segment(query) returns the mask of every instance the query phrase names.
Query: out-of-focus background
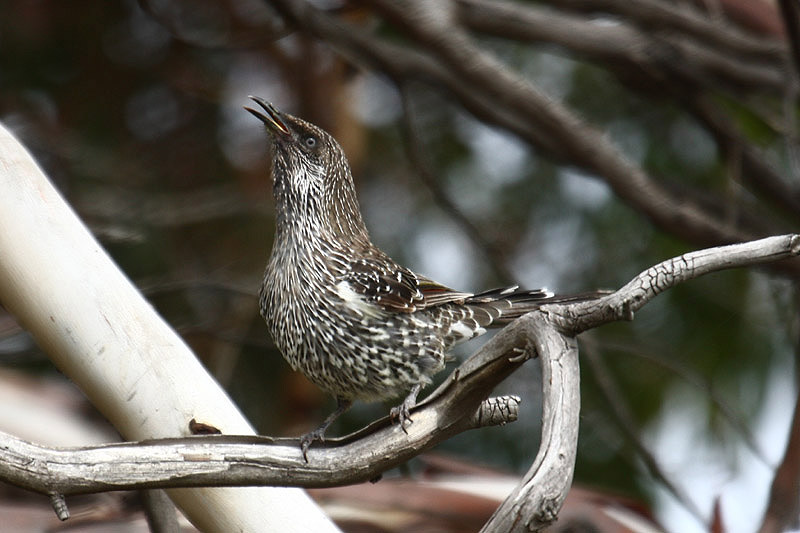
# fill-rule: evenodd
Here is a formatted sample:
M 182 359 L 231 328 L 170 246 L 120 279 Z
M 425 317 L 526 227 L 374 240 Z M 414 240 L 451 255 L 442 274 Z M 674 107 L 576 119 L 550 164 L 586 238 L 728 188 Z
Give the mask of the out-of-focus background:
M 785 27 L 798 24 L 796 3 L 761 0 L 580 0 L 503 3 L 475 0 L 433 3 L 438 17 L 386 1 L 199 0 L 33 2 L 10 0 L 0 3 L 0 121 L 20 138 L 105 248 L 218 379 L 262 434 L 299 436 L 332 410 L 333 402 L 290 368 L 274 348 L 258 313 L 256 297 L 274 228 L 264 126 L 242 109 L 251 93 L 329 130 L 348 153 L 372 239 L 402 264 L 457 289 L 478 290 L 511 283 L 568 292 L 620 287 L 641 269 L 696 248 L 796 230 L 800 219 L 797 130 L 798 75 Z M 575 483 L 595 500 L 633 506 L 670 531 L 755 531 L 764 519 L 773 478 L 783 459 L 797 396 L 795 360 L 797 345 L 797 262 L 771 268 L 722 272 L 683 285 L 658 297 L 631 322 L 607 326 L 582 336 L 582 420 Z M 66 445 L 118 439 L 93 412 L 18 324 L 0 309 L 0 429 L 43 443 L 57 433 Z M 523 396 L 522 415 L 514 425 L 465 433 L 439 446 L 435 457 L 414 461 L 390 478 L 473 464 L 513 476 L 525 471 L 535 455 L 538 431 L 538 369 L 532 361 L 497 391 Z M 135 495 L 90 499 L 81 527 L 126 532 L 138 509 Z M 9 523 L 38 499 L 0 485 L 0 523 Z M 386 413 L 386 405 L 359 405 L 330 431 L 342 435 Z M 20 525 L 20 531 L 78 531 L 49 518 Z M 798 472 L 778 491 L 798 506 Z M 482 518 L 448 525 L 430 531 L 466 531 L 479 528 Z M 481 344 L 478 340 L 458 351 L 463 357 Z M 552 101 L 537 109 L 540 94 Z

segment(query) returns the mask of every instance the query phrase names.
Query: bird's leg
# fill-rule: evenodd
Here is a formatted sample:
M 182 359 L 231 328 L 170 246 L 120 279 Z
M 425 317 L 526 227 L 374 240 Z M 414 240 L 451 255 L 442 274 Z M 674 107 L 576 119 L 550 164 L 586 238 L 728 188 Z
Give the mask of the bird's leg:
M 354 401 L 350 400 L 346 400 L 341 398 L 337 398 L 337 407 L 323 422 L 318 428 L 304 435 L 300 439 L 300 443 L 304 459 L 308 462 L 307 453 L 309 446 L 315 441 L 324 441 L 324 435 L 329 426 L 341 415 L 351 407 Z
M 410 392 L 400 405 L 393 407 L 390 411 L 390 416 L 392 420 L 397 418 L 403 431 L 407 433 L 405 423 L 413 423 L 410 416 L 410 408 L 416 405 L 417 398 L 422 386 L 421 384 L 417 384 L 412 387 Z

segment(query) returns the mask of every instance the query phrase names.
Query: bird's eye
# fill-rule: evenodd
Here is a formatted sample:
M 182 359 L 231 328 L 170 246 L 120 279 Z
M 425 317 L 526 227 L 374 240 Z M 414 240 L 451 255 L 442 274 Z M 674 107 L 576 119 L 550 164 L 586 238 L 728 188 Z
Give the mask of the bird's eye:
M 314 148 L 316 146 L 317 142 L 316 138 L 312 136 L 306 136 L 304 140 L 305 145 L 310 148 Z

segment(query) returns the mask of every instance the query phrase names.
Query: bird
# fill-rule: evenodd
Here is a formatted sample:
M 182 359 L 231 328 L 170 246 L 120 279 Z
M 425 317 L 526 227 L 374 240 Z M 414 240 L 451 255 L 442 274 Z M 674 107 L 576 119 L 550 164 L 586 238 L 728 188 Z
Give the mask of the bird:
M 450 347 L 485 333 L 488 327 L 500 327 L 556 298 L 547 289 L 521 290 L 516 285 L 477 293 L 457 291 L 398 264 L 371 241 L 361 213 L 352 173 L 344 151 L 334 137 L 316 125 L 282 111 L 261 97 L 249 96 L 258 108 L 243 106 L 266 126 L 271 140 L 273 193 L 276 219 L 274 240 L 259 294 L 259 308 L 273 340 L 289 365 L 336 399 L 337 407 L 319 427 L 299 438 L 304 458 L 313 442 L 322 441 L 329 426 L 356 401 L 375 402 L 405 397 L 389 414 L 405 430 L 420 391 L 446 364 Z

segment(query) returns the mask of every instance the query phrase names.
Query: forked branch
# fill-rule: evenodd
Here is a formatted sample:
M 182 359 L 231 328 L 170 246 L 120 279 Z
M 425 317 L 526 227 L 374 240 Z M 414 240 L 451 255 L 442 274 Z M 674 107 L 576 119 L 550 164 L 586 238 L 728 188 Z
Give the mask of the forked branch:
M 649 268 L 616 292 L 591 301 L 547 305 L 509 325 L 455 370 L 440 387 L 412 411 L 414 423 L 407 427 L 408 434 L 385 418 L 348 437 L 330 440 L 309 450 L 309 462 L 305 463 L 296 440 L 246 436 L 212 436 L 157 440 L 81 448 L 57 449 L 42 447 L 0 432 L 0 479 L 45 494 L 73 494 L 125 489 L 255 485 L 320 487 L 350 484 L 378 478 L 382 473 L 457 433 L 478 427 L 511 422 L 517 418 L 518 399 L 514 397 L 487 399 L 492 389 L 528 359 L 538 354 L 543 366 L 543 426 L 542 443 L 531 469 L 487 524 L 484 531 L 536 530 L 554 521 L 571 484 L 576 453 L 580 403 L 578 357 L 574 334 L 613 321 L 633 318 L 633 313 L 666 289 L 710 272 L 791 258 L 800 253 L 800 235 L 780 235 L 751 242 L 691 252 Z

